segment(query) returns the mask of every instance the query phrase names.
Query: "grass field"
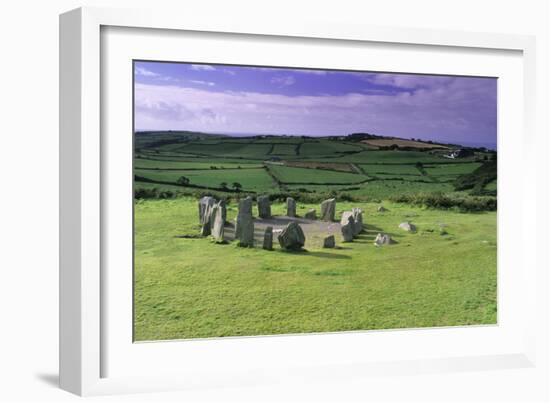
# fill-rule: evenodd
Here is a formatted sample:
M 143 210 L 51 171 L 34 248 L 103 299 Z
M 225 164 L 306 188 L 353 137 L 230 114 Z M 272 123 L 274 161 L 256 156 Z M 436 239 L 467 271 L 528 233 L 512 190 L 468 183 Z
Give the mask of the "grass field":
M 196 199 L 180 198 L 172 200 L 144 200 L 135 203 L 135 340 L 150 340 L 353 330 L 489 324 L 496 322 L 496 213 L 469 214 L 416 208 L 398 204 L 385 203 L 386 213 L 376 213 L 377 204 L 365 203 L 357 205 L 365 210 L 367 232 L 340 249 L 329 250 L 306 246 L 308 252 L 296 253 L 240 248 L 234 244 L 218 245 L 205 239 L 187 239 L 182 236 L 195 236 L 198 232 Z M 381 231 L 389 232 L 399 243 L 390 247 L 377 248 L 372 244 L 374 236 Z M 419 225 L 416 235 L 399 231 L 396 224 L 408 219 Z M 340 212 L 358 204 L 339 203 L 336 208 Z M 237 210 L 234 203 L 229 205 L 228 216 L 232 220 Z M 448 235 L 440 235 L 438 226 L 445 223 Z M 274 214 L 283 213 L 283 205 L 273 205 Z M 319 206 L 299 203 L 302 209 Z
M 409 149 L 379 150 L 376 145 L 339 138 L 317 138 L 282 136 L 255 136 L 242 138 L 187 132 L 136 133 L 134 167 L 135 210 L 134 309 L 135 337 L 136 341 L 354 330 L 385 329 L 496 323 L 497 312 L 496 212 L 487 201 L 495 200 L 496 182 L 490 174 L 496 166 L 496 155 L 478 150 L 473 157 L 451 160 L 423 145 L 400 144 Z M 350 244 L 337 239 L 337 249 L 322 249 L 314 237 L 306 241 L 306 251 L 294 253 L 282 251 L 277 244 L 274 251 L 238 247 L 235 242 L 220 244 L 199 236 L 197 198 L 207 193 L 228 201 L 228 221 L 237 215 L 237 198 L 267 194 L 273 198 L 272 214 L 283 215 L 286 208 L 279 201 L 290 195 L 297 200 L 297 213 L 302 216 L 310 207 L 319 210 L 319 202 L 329 197 L 337 198 L 337 216 L 353 207 L 362 207 L 367 230 Z M 394 246 L 375 247 L 372 242 L 378 232 L 389 233 L 397 242 Z M 398 229 L 398 223 L 411 220 L 418 228 L 418 233 L 407 233 Z M 381 203 L 389 210 L 384 213 L 376 212 Z M 462 189 L 454 185 L 461 180 Z

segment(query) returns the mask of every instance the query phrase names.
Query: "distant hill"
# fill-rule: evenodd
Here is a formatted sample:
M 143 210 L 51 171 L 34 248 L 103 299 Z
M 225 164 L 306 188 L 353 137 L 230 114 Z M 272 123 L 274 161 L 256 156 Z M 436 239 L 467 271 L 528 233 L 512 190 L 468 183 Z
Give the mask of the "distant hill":
M 409 140 L 397 138 L 381 138 L 379 139 L 373 139 L 363 140 L 360 142 L 376 148 L 381 149 L 390 149 L 394 148 L 403 149 L 449 149 L 449 147 L 444 145 L 414 140 Z
M 201 132 L 183 131 L 135 131 L 135 141 L 134 145 L 136 149 L 145 148 L 155 148 L 163 145 L 170 144 L 185 143 L 193 141 L 228 137 L 221 134 L 213 134 Z

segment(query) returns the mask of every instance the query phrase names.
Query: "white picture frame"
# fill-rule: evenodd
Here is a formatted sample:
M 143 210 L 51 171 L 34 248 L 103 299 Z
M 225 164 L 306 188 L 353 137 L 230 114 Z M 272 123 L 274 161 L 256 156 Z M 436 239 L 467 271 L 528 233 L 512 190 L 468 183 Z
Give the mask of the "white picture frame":
M 536 172 L 533 159 L 529 158 L 534 146 L 533 122 L 535 81 L 535 39 L 528 36 L 376 27 L 305 21 L 298 26 L 282 26 L 275 21 L 209 20 L 149 10 L 123 10 L 96 8 L 82 8 L 60 15 L 60 379 L 61 388 L 80 395 L 89 395 L 221 386 L 241 386 L 301 379 L 331 379 L 349 376 L 367 376 L 378 373 L 397 374 L 467 370 L 530 367 L 535 363 L 535 295 L 537 267 L 535 246 L 526 241 L 527 230 L 535 226 L 535 211 L 526 207 L 534 192 Z M 125 278 L 115 279 L 106 272 L 109 248 L 104 232 L 113 216 L 107 215 L 110 169 L 108 148 L 117 146 L 101 135 L 111 130 L 103 96 L 110 92 L 102 80 L 102 48 L 102 31 L 109 27 L 136 29 L 153 29 L 165 32 L 217 33 L 218 37 L 235 35 L 250 36 L 261 42 L 262 38 L 283 41 L 333 40 L 332 47 L 342 43 L 412 46 L 439 49 L 466 49 L 481 55 L 492 51 L 515 52 L 509 75 L 522 80 L 514 89 L 520 98 L 521 114 L 514 122 L 522 133 L 520 151 L 524 162 L 520 173 L 506 175 L 509 182 L 521 181 L 521 192 L 509 193 L 508 205 L 520 205 L 520 211 L 512 224 L 522 234 L 514 252 L 521 269 L 503 283 L 514 287 L 514 297 L 508 301 L 509 306 L 521 299 L 514 315 L 522 320 L 499 321 L 499 326 L 437 330 L 407 330 L 396 332 L 369 332 L 369 343 L 375 344 L 379 338 L 403 345 L 403 341 L 415 347 L 445 337 L 448 343 L 459 340 L 469 347 L 479 342 L 479 347 L 446 352 L 446 346 L 414 356 L 397 347 L 393 356 L 341 361 L 331 353 L 319 357 L 318 349 L 333 351 L 338 344 L 365 343 L 364 332 L 352 332 L 323 335 L 237 338 L 188 342 L 156 343 L 135 352 L 112 340 L 112 333 L 132 332 L 128 329 L 117 329 L 109 318 L 127 308 L 112 309 L 106 280 L 124 282 Z M 134 373 L 120 364 L 116 372 L 108 368 L 107 362 L 117 360 L 159 369 L 157 377 L 137 367 Z M 501 159 L 499 150 L 499 205 L 507 202 L 506 183 L 501 193 L 501 165 L 506 163 L 506 151 Z M 299 362 L 292 363 L 281 354 L 287 347 L 304 351 Z M 252 360 L 243 359 L 255 353 L 267 361 L 262 371 L 258 371 Z M 186 362 L 167 362 L 165 357 L 181 353 L 193 358 Z M 487 347 L 492 339 L 509 337 L 510 341 L 491 349 Z M 216 354 L 233 363 L 224 367 L 215 362 Z M 498 241 L 510 246 L 513 239 L 504 234 Z M 501 212 L 499 206 L 499 220 L 508 220 Z M 499 301 L 509 298 L 499 292 Z M 114 351 L 126 351 L 116 358 Z M 160 364 L 168 370 L 160 372 Z M 499 265 L 503 262 L 499 251 Z

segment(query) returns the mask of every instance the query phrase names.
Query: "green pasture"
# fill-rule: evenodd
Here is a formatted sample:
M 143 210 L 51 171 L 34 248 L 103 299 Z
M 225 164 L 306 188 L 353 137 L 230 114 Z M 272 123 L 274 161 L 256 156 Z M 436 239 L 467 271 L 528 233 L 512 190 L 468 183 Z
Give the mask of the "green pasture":
M 302 168 L 274 165 L 269 165 L 269 169 L 281 182 L 290 183 L 309 183 L 313 184 L 334 183 L 355 183 L 363 181 L 369 178 L 363 175 L 339 171 L 328 170 L 322 169 Z
M 257 168 L 253 169 L 218 169 L 214 170 L 210 169 L 202 170 L 152 170 L 134 169 L 135 175 L 161 182 L 165 182 L 176 183 L 178 179 L 182 176 L 186 177 L 191 185 L 195 185 L 218 188 L 222 182 L 226 183 L 228 187 L 231 187 L 232 183 L 237 182 L 241 184 L 244 191 L 263 191 L 275 185 L 273 181 L 264 168 Z
M 316 332 L 495 324 L 497 319 L 496 212 L 465 214 L 447 210 L 431 210 L 399 204 L 384 202 L 387 212 L 378 214 L 376 203 L 337 203 L 337 214 L 352 207 L 361 207 L 365 212 L 366 232 L 352 243 L 338 243 L 338 249 L 323 249 L 306 243 L 307 252 L 285 253 L 277 245 L 274 251 L 236 247 L 235 242 L 223 245 L 215 244 L 207 238 L 198 238 L 197 200 L 189 197 L 167 200 L 139 200 L 135 202 L 135 253 L 134 324 L 135 341 Z M 373 246 L 374 235 L 382 231 L 391 234 L 398 244 L 381 247 Z M 398 223 L 409 219 L 418 226 L 418 233 L 407 233 L 398 229 Z M 237 211 L 235 201 L 228 205 L 228 219 L 232 220 Z M 298 202 L 298 213 L 320 206 Z M 283 214 L 283 204 L 273 204 L 273 214 Z
M 215 161 L 211 162 L 194 159 L 184 161 L 174 160 L 158 160 L 142 158 L 136 158 L 134 161 L 134 168 L 138 169 L 143 168 L 160 170 L 167 169 L 210 169 L 214 167 L 218 169 L 240 168 L 262 168 L 264 165 L 257 163 L 252 163 L 229 161 L 231 162 Z

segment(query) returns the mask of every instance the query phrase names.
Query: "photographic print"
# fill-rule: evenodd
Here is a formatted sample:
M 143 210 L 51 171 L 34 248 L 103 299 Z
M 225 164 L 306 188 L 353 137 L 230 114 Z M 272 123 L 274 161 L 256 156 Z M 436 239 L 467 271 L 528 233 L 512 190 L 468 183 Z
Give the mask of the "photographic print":
M 480 77 L 193 63 L 137 60 L 133 62 L 134 136 L 133 182 L 134 212 L 134 341 L 143 341 L 497 324 L 497 78 Z

